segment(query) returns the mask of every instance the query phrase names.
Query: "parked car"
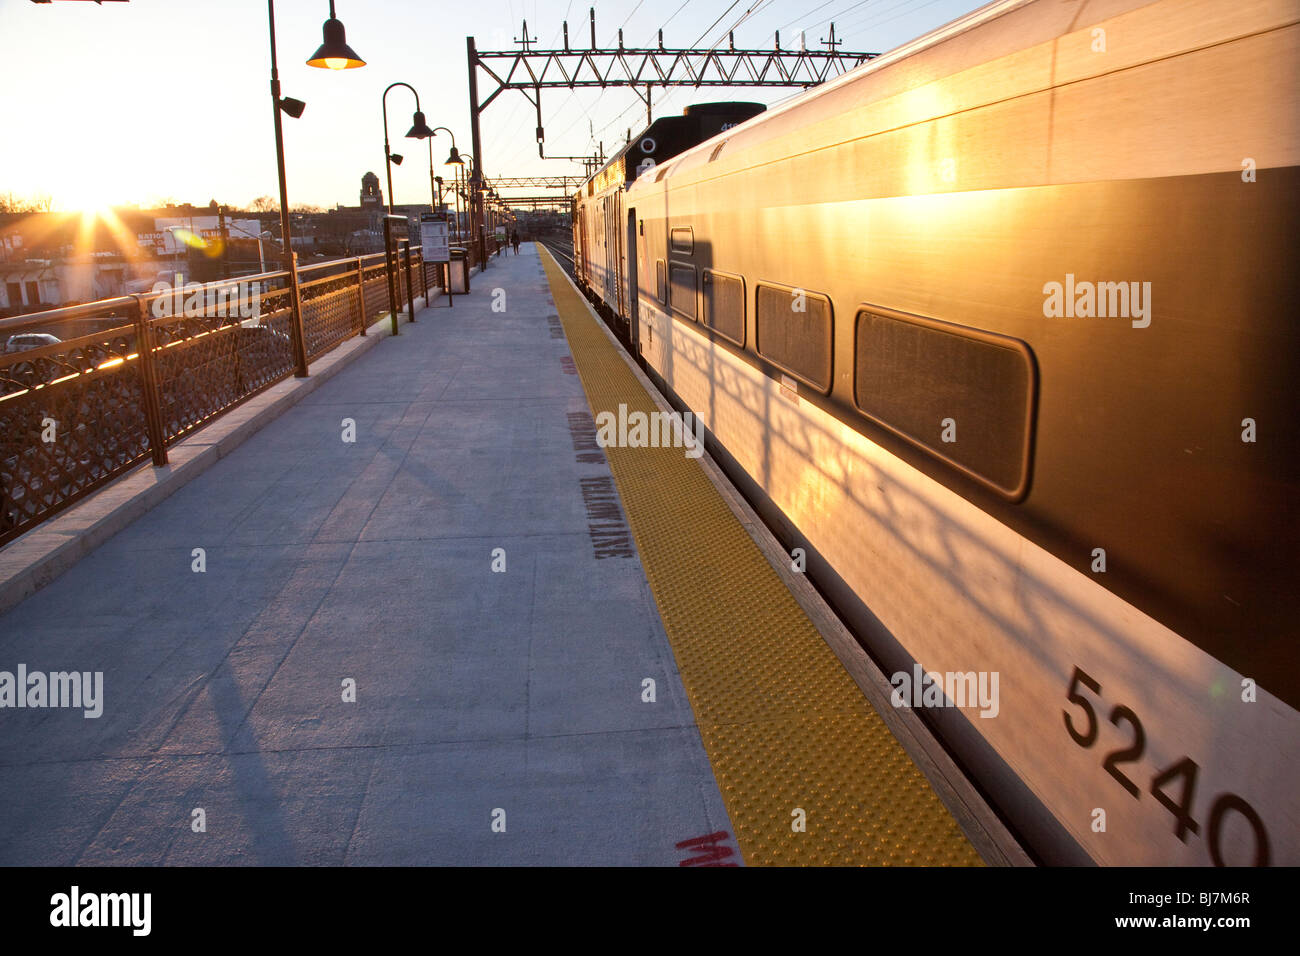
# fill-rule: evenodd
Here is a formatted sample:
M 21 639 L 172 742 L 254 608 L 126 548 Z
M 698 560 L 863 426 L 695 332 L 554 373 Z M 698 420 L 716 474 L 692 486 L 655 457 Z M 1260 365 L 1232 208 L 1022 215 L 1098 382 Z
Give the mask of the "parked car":
M 59 344 L 62 340 L 53 335 L 44 333 L 24 333 L 12 335 L 6 342 L 4 350 L 5 354 L 21 352 L 50 345 Z

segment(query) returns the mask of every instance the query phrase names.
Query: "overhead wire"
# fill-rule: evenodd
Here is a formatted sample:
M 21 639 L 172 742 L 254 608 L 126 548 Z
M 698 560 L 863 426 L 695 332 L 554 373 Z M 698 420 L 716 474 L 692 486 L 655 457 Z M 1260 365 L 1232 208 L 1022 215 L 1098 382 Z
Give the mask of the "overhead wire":
M 512 136 L 516 128 L 513 121 L 521 104 L 517 98 L 515 104 L 507 118 L 498 128 L 492 144 L 494 148 L 499 144 L 503 138 Z M 556 48 L 556 44 L 563 30 L 563 24 L 567 22 L 568 16 L 573 4 L 573 0 L 568 0 L 561 26 L 557 28 L 550 44 L 552 49 Z M 570 90 L 568 97 L 562 101 L 557 110 L 562 110 L 575 95 L 576 90 Z M 594 125 L 594 120 L 584 104 L 579 100 L 579 105 L 587 119 Z M 582 119 L 580 115 L 566 130 L 566 132 Z
M 645 0 L 637 0 L 637 2 L 631 11 L 617 29 L 619 32 L 627 24 Z M 617 31 L 609 42 L 612 43 L 617 39 Z
M 737 6 L 740 0 L 734 0 L 723 12 L 700 36 L 695 42 L 691 44 L 691 48 L 698 48 L 700 43 L 735 6 Z
M 634 101 L 621 110 L 597 130 L 591 113 L 577 96 L 577 89 L 573 89 L 558 108 L 561 112 L 569 101 L 576 98 L 583 111 L 583 115 L 575 117 L 555 139 L 564 138 L 585 117 L 589 124 L 588 147 L 594 147 L 596 142 L 612 129 L 616 128 L 630 112 L 644 106 L 644 100 Z M 718 48 L 729 35 L 742 25 L 770 8 L 774 0 L 758 0 L 739 14 L 733 22 L 719 33 L 707 49 L 710 53 Z M 699 48 L 740 4 L 740 0 L 732 0 L 700 35 L 690 48 Z M 873 0 L 858 0 L 825 19 L 817 21 L 804 29 L 813 29 L 866 5 Z M 834 4 L 835 0 L 825 0 L 778 29 L 785 29 Z M 689 0 L 684 0 L 664 21 L 656 32 L 662 31 L 688 6 Z M 684 87 L 673 86 L 665 90 L 657 106 L 662 107 Z M 619 30 L 628 23 L 643 4 L 644 0 L 639 0 L 623 20 Z M 797 91 L 774 101 L 779 103 L 799 93 Z M 888 13 L 898 8 L 891 7 L 879 12 Z M 572 4 L 571 0 L 566 8 L 566 19 Z M 653 37 L 647 46 L 652 47 L 656 41 Z
M 934 4 L 939 0 L 914 5 L 916 0 L 906 0 L 901 6 L 905 8 L 893 16 L 881 19 L 882 15 L 899 9 L 899 4 L 880 10 L 873 11 L 869 16 L 854 25 L 854 29 L 863 29 L 882 25 L 919 11 Z
M 858 0 L 858 1 L 834 14 L 823 19 L 809 24 L 804 24 L 803 30 L 814 30 L 822 26 L 833 22 L 848 13 L 873 1 L 871 0 Z
M 758 0 L 745 11 L 740 17 L 721 33 L 709 49 L 710 55 L 721 43 L 723 38 L 729 35 L 749 18 L 764 9 L 771 4 L 772 0 Z M 660 103 L 664 103 L 683 87 L 673 87 L 666 91 Z M 714 26 L 724 18 L 726 13 L 735 7 L 734 3 L 715 21 Z M 699 38 L 703 40 L 713 30 L 712 26 Z M 698 39 L 694 46 L 698 47 L 700 41 Z
M 656 35 L 660 32 L 686 7 L 690 0 L 686 0 L 656 29 Z M 601 129 L 601 134 L 610 126 L 629 111 L 633 107 L 639 104 L 634 103 L 616 116 L 614 120 Z M 562 137 L 567 134 L 580 121 L 581 117 L 578 117 L 558 135 Z M 593 128 L 592 133 L 588 142 L 588 146 L 593 145 L 596 141 L 596 135 L 594 129 L 594 120 L 592 120 L 588 112 L 586 117 L 591 121 Z M 576 90 L 571 90 L 569 96 L 562 102 L 561 107 L 567 105 L 568 101 L 576 96 Z M 646 44 L 649 46 L 654 43 L 654 38 Z M 631 16 L 629 13 L 629 17 L 624 22 L 624 26 Z M 732 6 L 736 5 L 733 2 Z

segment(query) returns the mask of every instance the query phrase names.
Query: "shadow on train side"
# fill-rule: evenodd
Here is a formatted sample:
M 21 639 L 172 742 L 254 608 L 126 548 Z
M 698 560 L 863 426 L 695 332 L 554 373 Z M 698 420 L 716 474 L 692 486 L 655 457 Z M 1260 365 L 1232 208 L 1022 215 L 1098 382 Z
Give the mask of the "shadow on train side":
M 923 709 L 921 716 L 937 729 L 1010 820 L 1047 863 L 1084 864 L 1095 859 L 1046 806 L 1068 805 L 1075 794 L 1057 759 L 1059 746 L 1021 746 L 1015 766 L 1001 756 L 993 743 L 1055 733 L 1066 743 L 1060 720 L 1070 676 L 1062 661 L 1087 661 L 1113 647 L 1125 648 L 1120 669 L 1131 676 L 1119 699 L 1140 700 L 1154 689 L 1186 687 L 1186 661 L 1175 652 L 1158 655 L 1119 625 L 1126 622 L 1114 594 L 1103 614 L 1088 587 L 1063 587 L 1059 569 L 1046 577 L 1023 561 L 1024 541 L 1008 548 L 985 537 L 987 525 L 966 520 L 920 477 L 879 465 L 880 456 L 867 457 L 863 449 L 870 442 L 909 465 L 915 457 L 871 429 L 820 425 L 795 410 L 804 399 L 788 394 L 771 372 L 735 359 L 735 351 L 690 308 L 673 309 L 673 283 L 668 280 L 668 303 L 660 302 L 653 265 L 641 284 L 639 361 L 679 411 L 691 410 L 705 422 L 707 447 L 787 548 L 804 547 L 812 582 L 827 596 L 886 674 L 910 673 L 915 663 L 927 671 L 1001 670 L 1005 731 L 991 734 L 978 716 L 961 713 L 945 695 L 945 706 Z M 906 616 L 939 635 L 943 660 L 917 661 L 863 599 L 861 576 L 851 585 L 807 539 L 818 536 L 817 517 L 821 510 L 852 526 L 872 556 L 870 587 L 874 606 L 908 609 Z M 1203 702 L 1183 695 L 1162 709 L 1176 715 L 1177 740 L 1166 731 L 1161 749 L 1181 747 L 1189 754 L 1220 755 L 1234 751 L 1234 737 Z M 691 260 L 698 276 L 713 265 L 712 247 L 697 241 Z M 713 432 L 718 423 L 728 435 L 743 436 L 733 449 L 722 449 Z M 796 489 L 802 499 L 773 500 L 764 488 Z M 751 331 L 753 291 L 746 283 L 746 324 Z M 809 536 L 798 533 L 786 512 L 800 515 Z M 996 648 L 987 647 L 986 635 L 1000 635 Z M 1087 833 L 1086 822 L 1075 821 L 1074 834 Z M 799 475 L 789 475 L 790 461 L 799 461 Z

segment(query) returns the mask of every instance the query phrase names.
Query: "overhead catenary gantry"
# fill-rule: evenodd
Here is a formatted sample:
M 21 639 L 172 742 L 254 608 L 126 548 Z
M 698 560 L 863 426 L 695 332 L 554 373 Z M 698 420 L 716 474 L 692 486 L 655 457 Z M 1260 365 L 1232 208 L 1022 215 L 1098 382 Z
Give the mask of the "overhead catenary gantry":
M 616 48 L 598 48 L 596 38 L 595 7 L 589 9 L 590 46 L 584 50 L 571 48 L 568 22 L 563 22 L 563 49 L 532 49 L 537 40 L 529 36 L 526 20 L 515 50 L 478 50 L 474 37 L 466 37 L 469 80 L 470 115 L 474 169 L 470 184 L 472 218 L 476 224 L 482 262 L 487 254 L 481 178 L 482 152 L 479 116 L 504 90 L 519 90 L 536 107 L 536 140 L 540 157 L 586 163 L 590 173 L 593 157 L 545 155 L 540 91 L 545 88 L 568 89 L 626 87 L 633 89 L 646 104 L 647 123 L 652 120 L 652 91 L 654 87 L 741 87 L 810 88 L 866 62 L 879 54 L 839 50 L 832 22 L 828 39 L 820 41 L 826 50 L 782 49 L 778 30 L 772 50 L 736 49 L 732 32 L 724 49 L 719 42 L 709 49 L 665 48 L 661 29 L 656 47 L 625 47 L 621 28 Z M 483 101 L 479 101 L 478 76 L 480 69 L 495 86 Z
M 584 181 L 584 177 L 574 176 L 526 176 L 522 177 L 500 177 L 492 179 L 492 184 L 499 189 L 528 187 L 543 188 L 555 188 L 569 190 L 575 190 L 581 186 Z
M 545 208 L 561 211 L 567 210 L 571 201 L 567 195 L 535 195 L 527 196 L 501 197 L 498 201 L 505 206 L 514 207 Z

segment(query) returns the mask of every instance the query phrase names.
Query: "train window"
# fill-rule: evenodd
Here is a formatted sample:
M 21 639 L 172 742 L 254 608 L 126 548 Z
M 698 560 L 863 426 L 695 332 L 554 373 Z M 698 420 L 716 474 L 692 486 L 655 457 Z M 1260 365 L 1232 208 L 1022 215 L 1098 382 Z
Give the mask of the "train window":
M 670 247 L 672 252 L 678 254 L 689 255 L 693 254 L 693 232 L 690 226 L 672 228 L 670 235 Z
M 859 409 L 871 419 L 1015 501 L 1027 491 L 1036 372 L 1031 351 L 1021 340 L 884 309 L 866 308 L 857 316 L 854 400 Z
M 656 261 L 656 278 L 657 298 L 662 304 L 667 305 L 668 299 L 668 295 L 665 262 L 662 258 Z
M 742 347 L 745 341 L 745 291 L 743 278 L 705 269 L 703 275 L 702 297 L 703 319 L 706 325 Z
M 693 265 L 671 261 L 669 265 L 669 303 L 672 309 L 684 317 L 693 320 L 697 319 L 697 272 Z
M 823 393 L 829 391 L 832 365 L 832 305 L 827 296 L 800 289 L 759 283 L 756 292 L 756 347 L 761 355 Z

